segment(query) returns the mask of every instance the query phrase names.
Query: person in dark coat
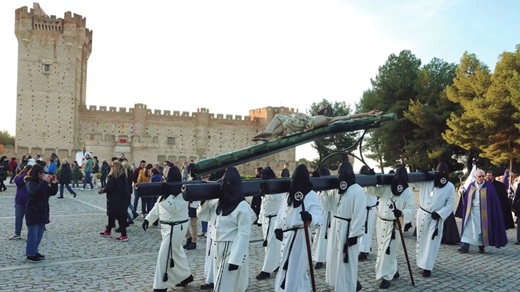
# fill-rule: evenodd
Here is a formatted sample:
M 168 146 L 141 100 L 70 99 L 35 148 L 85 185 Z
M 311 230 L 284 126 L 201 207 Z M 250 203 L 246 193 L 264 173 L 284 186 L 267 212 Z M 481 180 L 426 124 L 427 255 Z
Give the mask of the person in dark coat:
M 67 159 L 63 159 L 61 166 L 61 170 L 59 174 L 59 188 L 60 194 L 59 199 L 63 199 L 64 186 L 66 187 L 70 194 L 72 194 L 75 199 L 77 194 L 69 185 L 71 182 L 72 178 L 72 174 L 71 167 Z
M 26 256 L 29 261 L 40 261 L 46 257 L 39 253 L 38 247 L 42 239 L 46 224 L 50 223 L 50 214 L 49 197 L 56 195 L 58 188 L 58 181 L 55 175 L 44 175 L 43 167 L 39 164 L 35 164 L 25 178 L 27 191 L 28 191 L 28 199 L 25 212 L 26 223 L 28 230 L 26 249 Z
M 496 175 L 491 171 L 487 171 L 485 177 L 486 181 L 490 182 L 494 187 L 499 199 L 501 207 L 504 220 L 504 224 L 505 230 L 515 228 L 514 222 L 511 211 L 511 202 L 509 199 L 505 185 L 501 182 L 496 180 Z
M 260 211 L 262 203 L 262 197 L 259 195 L 255 196 L 254 196 L 251 201 L 251 207 L 256 215 L 256 220 L 252 223 L 259 226 L 263 225 L 262 224 L 258 222 L 259 218 Z M 258 167 L 256 170 L 256 178 L 260 179 L 262 174 L 263 169 L 262 167 Z
M 103 188 L 106 186 L 106 182 L 108 174 L 110 171 L 110 166 L 106 160 L 102 160 L 101 170 L 101 179 L 100 177 L 101 184 L 101 188 Z
M 119 225 L 119 229 L 122 235 L 116 238 L 117 241 L 128 241 L 126 230 L 126 223 L 127 209 L 130 202 L 130 197 L 128 187 L 127 172 L 123 165 L 118 161 L 114 161 L 113 160 L 106 187 L 102 189 L 98 192 L 99 194 L 106 193 L 108 223 L 105 229 L 100 234 L 104 236 L 111 236 L 111 229 L 115 227 L 115 221 L 117 220 Z
M 513 202 L 512 209 L 515 214 L 516 218 L 517 228 L 517 233 L 516 237 L 517 241 L 513 244 L 518 245 L 520 245 L 520 187 L 517 187 L 517 188 Z
M 8 190 L 7 189 L 5 185 L 4 182 L 7 179 L 9 167 L 9 163 L 7 159 L 7 156 L 3 156 L 1 157 L 0 158 L 0 192 Z

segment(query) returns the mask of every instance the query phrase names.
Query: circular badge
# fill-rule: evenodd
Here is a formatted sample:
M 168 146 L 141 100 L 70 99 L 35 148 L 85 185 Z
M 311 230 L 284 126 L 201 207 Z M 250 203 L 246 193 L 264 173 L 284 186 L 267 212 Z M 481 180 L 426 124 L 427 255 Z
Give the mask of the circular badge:
M 296 201 L 302 201 L 304 197 L 304 194 L 301 192 L 299 191 L 295 193 L 294 197 Z
M 444 185 L 445 184 L 447 183 L 447 179 L 444 177 L 443 176 L 440 180 L 440 183 Z
M 402 185 L 398 185 L 397 188 L 397 190 L 400 194 L 403 190 L 403 186 Z
M 343 181 L 341 181 L 340 184 L 340 189 L 344 191 L 345 190 L 346 190 L 348 186 L 347 182 Z

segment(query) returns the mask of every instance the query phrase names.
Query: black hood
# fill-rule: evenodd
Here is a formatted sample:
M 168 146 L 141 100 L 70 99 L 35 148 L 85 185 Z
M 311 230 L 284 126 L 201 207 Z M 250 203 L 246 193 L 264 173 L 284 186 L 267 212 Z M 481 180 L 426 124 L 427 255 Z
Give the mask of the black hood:
M 438 164 L 435 175 L 434 183 L 434 187 L 441 188 L 443 188 L 449 182 L 448 177 L 449 179 L 449 169 L 447 164 L 443 162 L 442 162 Z
M 339 169 L 338 172 L 338 181 L 339 183 L 338 190 L 340 194 L 344 193 L 350 186 L 356 183 L 356 180 L 353 168 L 350 162 L 346 161 L 341 164 Z
M 168 173 L 168 178 L 169 178 L 168 182 L 180 182 L 182 181 L 182 177 L 180 171 L 176 166 L 173 166 L 169 168 Z M 180 195 L 178 194 L 180 193 L 171 193 L 170 188 L 170 186 L 166 183 L 162 183 L 161 186 L 162 190 L 162 194 L 170 194 L 174 196 Z M 168 196 L 163 196 L 164 199 Z
M 261 175 L 261 179 L 267 180 L 268 179 L 272 179 L 276 178 L 276 176 L 274 172 L 271 167 L 267 167 L 263 169 Z
M 300 206 L 302 202 L 305 195 L 312 190 L 312 184 L 310 181 L 309 172 L 306 166 L 302 164 L 300 164 L 293 173 L 290 188 L 287 204 L 296 208 Z M 301 199 L 299 193 L 297 197 L 297 192 L 302 194 Z
M 401 166 L 396 169 L 391 187 L 392 192 L 395 196 L 399 196 L 402 192 L 408 188 L 408 175 L 406 169 L 406 168 Z
M 237 207 L 239 203 L 245 199 L 242 189 L 242 180 L 239 173 L 236 168 L 232 167 L 227 169 L 223 176 L 220 191 L 220 196 L 218 204 L 216 211 L 217 215 L 228 216 Z

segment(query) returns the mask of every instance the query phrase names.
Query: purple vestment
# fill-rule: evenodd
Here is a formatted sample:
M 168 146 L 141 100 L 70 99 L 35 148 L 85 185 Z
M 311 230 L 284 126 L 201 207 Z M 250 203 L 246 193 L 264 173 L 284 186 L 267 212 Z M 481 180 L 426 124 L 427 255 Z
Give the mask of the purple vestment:
M 482 240 L 484 245 L 494 246 L 498 248 L 505 246 L 508 241 L 504 226 L 504 220 L 500 202 L 497 194 L 492 184 L 486 181 L 480 191 L 480 200 L 482 235 Z M 462 231 L 461 236 L 463 233 L 466 220 L 470 213 L 471 204 L 472 202 L 467 199 L 472 200 L 476 190 L 475 183 L 471 184 L 469 188 L 465 193 L 463 197 L 462 220 Z

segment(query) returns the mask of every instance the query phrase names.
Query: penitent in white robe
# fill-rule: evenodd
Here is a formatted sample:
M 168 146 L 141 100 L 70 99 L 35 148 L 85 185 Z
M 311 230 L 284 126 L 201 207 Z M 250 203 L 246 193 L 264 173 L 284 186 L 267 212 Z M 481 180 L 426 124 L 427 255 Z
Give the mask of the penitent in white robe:
M 369 253 L 371 250 L 372 237 L 375 229 L 376 218 L 376 214 L 377 198 L 366 193 L 366 206 L 367 214 L 365 220 L 365 231 L 364 235 L 360 238 L 360 242 L 359 251 L 365 253 Z
M 275 226 L 275 229 L 281 229 L 284 231 L 281 251 L 281 256 L 280 267 L 276 277 L 274 291 L 292 291 L 296 292 L 303 291 L 311 291 L 310 279 L 307 273 L 307 269 L 309 265 L 307 251 L 303 222 L 300 213 L 302 210 L 302 205 L 296 208 L 287 205 L 288 193 L 283 196 L 283 204 L 278 214 Z M 310 213 L 312 217 L 312 221 L 309 227 L 319 227 L 322 223 L 322 219 L 323 209 L 315 191 L 311 191 L 305 195 L 304 200 L 305 210 Z M 288 261 L 287 270 L 282 269 Z M 285 288 L 281 287 L 285 280 Z M 292 250 L 289 251 L 292 243 Z
M 433 181 L 426 181 L 412 184 L 420 189 L 420 205 L 418 209 L 416 218 L 417 234 L 416 255 L 417 265 L 422 269 L 432 271 L 440 246 L 443 233 L 444 221 L 453 212 L 455 201 L 455 188 L 450 181 L 442 188 L 436 188 Z M 431 216 L 432 211 L 438 213 L 442 217 L 438 220 L 433 220 Z M 437 234 L 432 241 L 432 237 L 437 227 Z
M 261 271 L 271 273 L 279 267 L 280 259 L 281 242 L 276 239 L 274 231 L 276 218 L 281 207 L 284 193 L 279 194 L 275 194 L 263 196 L 260 214 L 264 215 L 261 217 L 262 223 L 262 227 L 264 242 L 268 245 L 264 247 L 265 255 L 263 265 Z
M 317 227 L 313 242 L 314 248 L 313 259 L 315 262 L 319 262 L 323 263 L 326 262 L 327 254 L 327 244 L 330 233 L 330 228 L 332 220 L 330 209 L 325 205 L 330 195 L 336 192 L 335 190 L 328 190 L 326 191 L 321 191 L 317 193 L 319 199 L 322 205 L 324 211 L 323 218 L 323 223 L 318 229 Z
M 326 263 L 326 282 L 335 288 L 335 291 L 356 291 L 358 265 L 359 243 L 348 247 L 346 256 L 344 252 L 344 246 L 348 238 L 358 237 L 358 239 L 364 235 L 364 227 L 366 215 L 366 197 L 364 189 L 357 184 L 353 184 L 343 193 L 334 192 L 329 196 L 326 205 L 330 208 L 332 217 L 332 222 L 329 234 Z
M 187 214 L 188 203 L 184 200 L 181 194 L 176 196 L 171 195 L 161 202 L 157 201 L 152 209 L 145 218 L 149 222 L 154 222 L 159 219 L 161 231 L 162 239 L 157 259 L 156 267 L 153 286 L 154 289 L 164 289 L 177 284 L 189 277 L 191 274 L 185 252 L 182 246 L 182 242 L 188 223 L 188 212 Z M 174 267 L 170 267 L 168 252 L 171 244 L 171 257 L 174 263 Z M 168 275 L 168 281 L 164 282 L 163 278 L 166 271 Z
M 401 218 L 403 227 L 412 220 L 415 212 L 415 202 L 413 192 L 410 187 L 406 188 L 399 196 L 394 196 L 390 186 L 383 185 L 376 187 L 371 187 L 367 188 L 367 192 L 380 198 L 377 209 L 376 228 L 376 238 L 378 246 L 376 264 L 375 268 L 376 272 L 376 279 L 392 280 L 397 270 L 397 266 L 396 251 L 401 241 L 400 234 L 396 224 L 394 224 L 395 217 L 393 214 L 393 201 L 398 209 L 401 210 L 403 214 Z M 393 231 L 395 232 L 395 239 L 390 239 Z M 390 246 L 390 254 L 385 253 Z
M 214 258 L 214 266 L 215 276 L 214 291 L 226 292 L 231 291 L 241 292 L 246 291 L 249 281 L 249 245 L 252 221 L 251 218 L 251 206 L 244 200 L 237 205 L 237 206 L 228 216 L 217 215 L 215 222 L 215 231 L 211 238 L 213 242 Z M 233 264 L 239 266 L 238 270 L 228 271 L 229 264 Z
M 213 246 L 211 236 L 215 232 L 214 228 L 214 224 L 216 217 L 216 207 L 218 203 L 218 199 L 214 199 L 205 202 L 204 204 L 199 206 L 197 212 L 197 216 L 199 220 L 208 222 L 207 236 L 206 239 L 205 261 L 204 270 L 205 284 L 209 284 L 214 283 L 214 276 L 213 265 L 214 253 L 212 249 Z

